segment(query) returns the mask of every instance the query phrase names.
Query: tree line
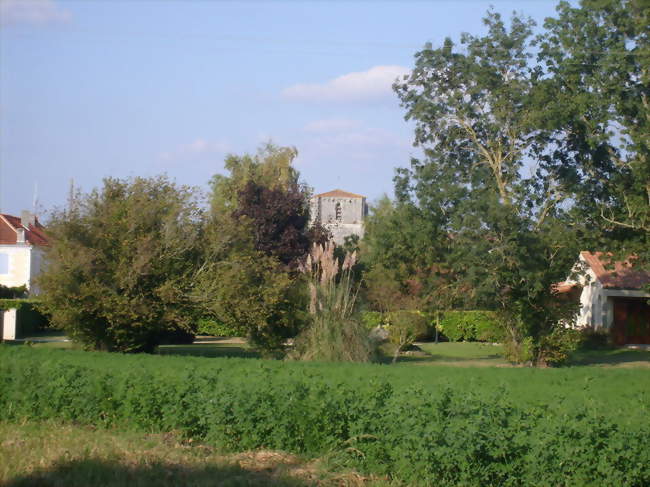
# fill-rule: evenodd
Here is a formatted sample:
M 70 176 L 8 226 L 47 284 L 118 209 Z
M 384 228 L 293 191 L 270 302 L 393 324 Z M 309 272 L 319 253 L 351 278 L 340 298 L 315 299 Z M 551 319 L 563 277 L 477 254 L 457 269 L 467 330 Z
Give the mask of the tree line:
M 339 299 L 386 313 L 419 310 L 435 316 L 447 309 L 483 309 L 496 311 L 505 330 L 507 355 L 512 361 L 545 363 L 572 346 L 573 338 L 560 323 L 575 313 L 575 307 L 553 295 L 553 284 L 566 278 L 580 250 L 606 250 L 617 256 L 637 255 L 637 265 L 650 264 L 650 7 L 645 0 L 583 0 L 578 7 L 560 1 L 556 17 L 548 18 L 536 33 L 533 21 L 516 12 L 508 21 L 491 9 L 484 18 L 486 33 L 445 40 L 441 46 L 426 45 L 415 55 L 414 70 L 393 85 L 408 119 L 415 124 L 414 142 L 424 154 L 395 172 L 395 199 L 384 198 L 375 205 L 367 221 L 365 237 L 336 250 L 323 247 L 329 236 L 320 226 L 309 227 L 309 191 L 292 165 L 296 149 L 266 145 L 256 155 L 230 156 L 225 161 L 226 175 L 216 175 L 210 183 L 209 207 L 202 206 L 195 191 L 164 178 L 105 179 L 102 189 L 72 196 L 66 209 L 54 213 L 47 229 L 54 242 L 48 256 L 50 264 L 40 280 L 44 304 L 54 323 L 91 348 L 127 351 L 150 351 L 170 334 L 192 333 L 197 320 L 208 315 L 239 330 L 269 354 L 283 354 L 286 340 L 311 329 L 301 343 L 315 343 L 327 337 L 327 323 L 336 321 L 339 343 L 357 342 L 357 350 L 367 350 L 354 323 L 354 311 L 314 310 L 313 301 L 335 303 Z M 337 271 L 318 282 L 327 263 L 306 260 L 319 247 L 318 259 L 334 258 Z

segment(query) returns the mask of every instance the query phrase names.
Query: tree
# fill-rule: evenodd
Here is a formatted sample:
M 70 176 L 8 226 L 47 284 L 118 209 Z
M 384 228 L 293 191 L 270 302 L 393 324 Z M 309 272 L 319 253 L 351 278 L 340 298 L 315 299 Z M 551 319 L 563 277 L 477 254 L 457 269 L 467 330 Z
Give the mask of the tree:
M 553 132 L 555 145 L 565 161 L 564 183 L 573 189 L 576 215 L 590 222 L 594 238 L 591 246 L 601 246 L 611 250 L 620 249 L 623 254 L 636 253 L 641 264 L 650 265 L 650 36 L 650 5 L 645 0 L 583 0 L 578 8 L 562 1 L 558 6 L 558 17 L 546 19 L 546 30 L 540 37 L 538 58 L 547 74 L 537 96 L 541 124 Z
M 434 49 L 429 44 L 417 55 L 413 73 L 393 85 L 406 111 L 406 118 L 415 121 L 415 143 L 424 149 L 425 160 L 412 159 L 411 168 L 399 171 L 396 178 L 397 198 L 418 208 L 426 218 L 439 225 L 448 238 L 449 248 L 444 260 L 446 271 L 453 273 L 455 290 L 464 292 L 466 303 L 494 308 L 500 313 L 514 343 L 519 345 L 527 338 L 535 345 L 556 326 L 561 314 L 552 304 L 551 283 L 562 279 L 577 254 L 574 238 L 562 223 L 565 215 L 562 202 L 568 198 L 561 181 L 562 162 L 548 156 L 552 146 L 549 132 L 536 125 L 534 95 L 540 76 L 539 70 L 530 67 L 531 21 L 514 15 L 508 29 L 499 14 L 490 11 L 484 20 L 489 32 L 481 38 L 463 34 L 460 41 L 466 52 L 456 52 L 452 41 L 448 38 L 442 47 Z M 555 231 L 561 225 L 565 232 Z
M 299 182 L 299 175 L 291 165 L 298 152 L 294 148 L 278 147 L 269 143 L 261 147 L 257 155 L 227 156 L 225 165 L 228 175 L 216 175 L 212 181 L 211 211 L 206 224 L 204 261 L 197 275 L 197 298 L 209 314 L 233 328 L 242 330 L 258 348 L 271 355 L 283 355 L 285 339 L 295 336 L 308 322 L 306 284 L 298 266 L 308 254 L 311 244 L 322 236 L 309 226 L 308 189 Z
M 48 224 L 48 233 L 51 243 L 46 256 L 48 264 L 38 279 L 42 291 L 41 298 L 54 326 L 63 329 L 73 339 L 92 349 L 128 352 L 151 351 L 169 334 L 182 330 L 191 334 L 194 324 L 194 306 L 191 299 L 192 276 L 199 258 L 200 222 L 201 213 L 192 188 L 178 186 L 165 177 L 123 179 L 105 178 L 102 188 L 85 195 L 77 194 L 71 200 L 69 208 L 54 212 Z

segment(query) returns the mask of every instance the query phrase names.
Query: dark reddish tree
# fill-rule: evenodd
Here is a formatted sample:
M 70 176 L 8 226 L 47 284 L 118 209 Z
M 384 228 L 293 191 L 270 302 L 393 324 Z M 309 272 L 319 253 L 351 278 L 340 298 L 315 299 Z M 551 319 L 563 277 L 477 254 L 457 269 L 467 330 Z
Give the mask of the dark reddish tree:
M 250 225 L 255 249 L 278 258 L 282 263 L 294 268 L 300 260 L 307 255 L 313 241 L 319 243 L 327 240 L 328 236 L 324 229 L 318 225 L 310 228 L 308 199 L 305 190 L 297 183 L 291 183 L 286 187 L 278 186 L 273 188 L 249 181 L 238 194 L 238 207 L 232 214 L 238 220 L 247 220 Z

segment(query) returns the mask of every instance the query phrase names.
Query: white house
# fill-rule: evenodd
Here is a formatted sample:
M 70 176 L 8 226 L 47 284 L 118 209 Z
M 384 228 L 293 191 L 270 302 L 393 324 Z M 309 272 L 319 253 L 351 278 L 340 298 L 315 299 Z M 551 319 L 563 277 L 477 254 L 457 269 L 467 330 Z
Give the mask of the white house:
M 332 235 L 334 242 L 340 245 L 344 243 L 346 237 L 354 235 L 363 237 L 364 228 L 363 224 L 367 212 L 366 197 L 338 189 L 313 196 L 310 202 L 310 211 L 312 224 L 317 221 L 321 223 Z
M 43 260 L 44 248 L 48 243 L 43 227 L 34 215 L 24 211 L 20 218 L 5 214 L 0 214 L 0 284 L 11 287 L 26 285 L 31 294 L 38 294 L 38 289 L 34 282 L 34 278 L 39 274 Z M 18 338 L 18 309 L 10 309 L 5 311 L 0 311 L 0 338 L 6 340 L 13 340 Z
M 650 293 L 645 289 L 650 283 L 650 272 L 634 266 L 634 257 L 629 258 L 624 261 L 614 261 L 609 253 L 593 252 L 582 251 L 569 279 L 555 286 L 558 293 L 572 293 L 579 294 L 580 308 L 575 325 L 581 328 L 589 328 L 609 332 L 615 344 L 650 344 Z
M 0 214 L 0 284 L 11 287 L 25 285 L 29 290 L 31 294 L 38 294 L 38 290 L 34 283 L 34 278 L 39 274 L 43 260 L 44 248 L 49 244 L 43 227 L 35 216 L 29 212 L 23 211 L 20 218 L 6 214 Z

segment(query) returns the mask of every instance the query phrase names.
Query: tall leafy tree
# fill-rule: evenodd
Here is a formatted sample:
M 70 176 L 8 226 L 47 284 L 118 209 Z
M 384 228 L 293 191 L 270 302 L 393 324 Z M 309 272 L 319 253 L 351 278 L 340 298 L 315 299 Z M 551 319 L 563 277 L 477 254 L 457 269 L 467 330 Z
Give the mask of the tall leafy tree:
M 636 252 L 650 265 L 650 4 L 645 0 L 583 0 L 578 7 L 560 1 L 557 17 L 545 20 L 546 31 L 540 36 L 538 57 L 546 74 L 537 98 L 541 122 L 552 131 L 557 151 L 565 159 L 565 170 L 562 175 L 566 185 L 571 187 L 579 216 L 590 223 L 594 240 L 591 246 L 614 250 L 618 247 L 627 252 Z
M 212 181 L 211 211 L 206 224 L 205 257 L 197 278 L 197 297 L 210 315 L 247 335 L 255 346 L 270 354 L 283 354 L 286 339 L 295 335 L 308 321 L 306 285 L 301 274 L 297 270 L 299 263 L 306 257 L 313 242 L 322 236 L 309 227 L 308 189 L 299 182 L 299 175 L 291 164 L 297 153 L 296 149 L 265 144 L 256 155 L 228 156 L 225 166 L 229 174 L 215 176 Z
M 70 207 L 53 213 L 47 228 L 51 243 L 46 256 L 48 264 L 38 279 L 42 291 L 41 298 L 53 324 L 88 348 L 125 352 L 152 351 L 169 333 L 184 330 L 189 333 L 193 331 L 195 315 L 192 299 L 192 279 L 200 254 L 200 210 L 192 188 L 176 185 L 165 177 L 124 179 L 104 179 L 103 187 L 88 194 L 78 194 L 71 198 Z
M 393 86 L 406 110 L 406 118 L 415 121 L 415 143 L 423 148 L 426 158 L 411 162 L 411 168 L 399 171 L 396 180 L 396 193 L 401 200 L 407 200 L 441 225 L 449 237 L 450 246 L 446 260 L 453 273 L 456 286 L 475 304 L 494 307 L 500 312 L 512 339 L 513 358 L 523 359 L 537 352 L 543 337 L 551 333 L 558 318 L 557 308 L 552 305 L 551 283 L 562 278 L 576 254 L 570 237 L 552 229 L 563 216 L 562 200 L 566 197 L 559 176 L 562 163 L 549 156 L 549 133 L 535 124 L 534 92 L 541 76 L 539 70 L 531 67 L 532 22 L 515 14 L 508 27 L 499 14 L 490 11 L 484 20 L 488 31 L 483 37 L 462 35 L 459 50 L 449 38 L 438 49 L 428 45 L 415 56 L 416 63 L 412 73 Z

